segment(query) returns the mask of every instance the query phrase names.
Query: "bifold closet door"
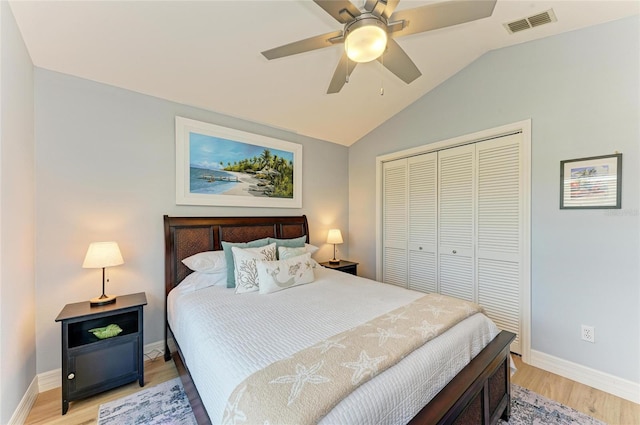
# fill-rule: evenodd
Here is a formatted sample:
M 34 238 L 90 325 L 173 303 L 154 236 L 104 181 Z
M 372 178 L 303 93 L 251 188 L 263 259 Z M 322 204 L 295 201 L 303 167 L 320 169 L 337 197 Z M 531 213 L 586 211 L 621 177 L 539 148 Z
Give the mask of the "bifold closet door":
M 438 174 L 439 178 L 438 197 L 438 257 L 439 293 L 474 302 L 476 301 L 475 282 L 474 236 L 475 208 L 475 145 L 469 145 L 438 151 Z
M 407 288 L 425 292 L 437 292 L 437 172 L 437 152 L 409 158 L 408 163 L 408 282 Z
M 507 330 L 518 335 L 511 346 L 511 351 L 521 354 L 520 343 L 520 327 L 521 321 L 520 294 L 523 277 L 522 265 L 523 233 L 522 216 L 524 205 L 522 170 L 522 133 L 482 142 L 476 145 L 477 168 L 477 245 L 476 253 L 477 302 L 484 307 L 486 313 L 500 329 Z
M 383 224 L 382 278 L 383 282 L 407 288 L 408 264 L 407 247 L 407 159 L 394 160 L 383 165 L 383 215 L 382 219 Z

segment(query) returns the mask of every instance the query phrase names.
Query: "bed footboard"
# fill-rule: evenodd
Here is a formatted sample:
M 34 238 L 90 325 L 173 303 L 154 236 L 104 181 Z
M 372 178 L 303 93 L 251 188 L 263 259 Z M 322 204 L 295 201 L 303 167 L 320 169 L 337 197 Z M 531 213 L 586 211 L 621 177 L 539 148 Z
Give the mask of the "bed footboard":
M 502 330 L 486 347 L 431 400 L 409 423 L 413 425 L 424 424 L 496 424 L 500 418 L 508 421 L 510 414 L 510 365 L 509 348 L 511 343 L 515 338 L 515 334 Z

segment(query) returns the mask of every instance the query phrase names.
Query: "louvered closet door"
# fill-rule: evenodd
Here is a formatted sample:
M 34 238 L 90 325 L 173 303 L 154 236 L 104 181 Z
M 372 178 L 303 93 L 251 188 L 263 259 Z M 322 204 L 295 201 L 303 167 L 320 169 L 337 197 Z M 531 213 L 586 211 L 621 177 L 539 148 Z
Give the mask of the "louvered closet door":
M 474 178 L 475 174 L 474 161 L 475 149 L 474 144 L 438 151 L 439 184 L 438 193 L 439 197 L 438 218 L 439 225 L 438 246 L 439 292 L 443 294 L 475 302 L 474 257 L 474 209 L 475 191 Z
M 383 164 L 383 229 L 382 278 L 383 282 L 407 288 L 407 226 L 407 159 L 393 161 Z
M 437 292 L 437 260 L 436 256 L 437 250 L 437 152 L 413 157 L 408 159 L 408 260 L 408 288 L 425 292 Z
M 523 190 L 521 181 L 522 159 L 521 144 L 522 134 L 516 134 L 476 144 L 477 168 L 477 236 L 476 265 L 478 296 L 478 303 L 484 307 L 487 314 L 499 328 L 513 332 L 517 337 L 510 350 L 520 354 L 520 305 L 522 230 Z

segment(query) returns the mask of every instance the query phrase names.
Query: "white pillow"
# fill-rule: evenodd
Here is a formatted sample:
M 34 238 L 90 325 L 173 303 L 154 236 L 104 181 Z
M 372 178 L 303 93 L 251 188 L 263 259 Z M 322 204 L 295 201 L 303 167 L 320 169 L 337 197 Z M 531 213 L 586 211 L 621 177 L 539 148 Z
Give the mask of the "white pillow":
M 294 286 L 310 283 L 314 281 L 314 274 L 310 252 L 305 254 L 284 260 L 274 261 L 257 261 L 256 265 L 257 267 L 259 282 L 259 294 L 266 294 L 290 288 Z
M 226 263 L 224 251 L 220 250 L 221 251 L 208 251 L 199 253 L 186 258 L 182 260 L 183 264 L 195 272 L 207 273 L 226 272 Z
M 211 273 L 193 272 L 184 279 L 181 282 L 178 286 L 181 292 L 191 292 L 211 286 L 217 285 L 218 286 L 226 286 L 226 280 L 227 274 L 225 269 L 221 272 Z
M 280 246 L 278 249 L 278 257 L 280 260 L 284 260 L 305 254 L 307 251 L 306 247 L 291 247 Z
M 319 247 L 309 244 L 305 243 L 305 247 L 307 251 L 308 252 L 312 255 L 319 250 Z
M 252 248 L 245 248 L 231 247 L 233 255 L 235 272 L 236 294 L 258 291 L 259 287 L 259 279 L 255 261 L 262 260 L 272 261 L 276 259 L 276 244 L 273 243 L 262 247 Z
M 284 247 L 282 246 L 278 247 L 278 258 L 281 260 L 293 258 L 297 256 L 304 255 L 307 253 L 312 254 L 319 248 L 310 245 L 308 245 L 316 249 L 311 252 L 307 246 L 303 247 Z M 311 258 L 310 261 L 314 269 L 318 264 L 315 260 Z

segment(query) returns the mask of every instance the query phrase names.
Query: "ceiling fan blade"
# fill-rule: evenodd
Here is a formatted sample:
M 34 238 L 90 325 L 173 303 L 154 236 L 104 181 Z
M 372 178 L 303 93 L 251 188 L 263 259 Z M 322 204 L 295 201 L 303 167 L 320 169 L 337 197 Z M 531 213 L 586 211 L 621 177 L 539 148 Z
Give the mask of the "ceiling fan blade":
M 387 4 L 383 12 L 382 16 L 387 19 L 392 15 L 399 2 L 399 0 L 387 0 Z
M 360 10 L 348 0 L 314 0 L 314 2 L 339 22 L 345 24 L 361 14 Z
M 270 60 L 318 49 L 328 47 L 343 41 L 342 35 L 342 31 L 337 31 L 325 34 L 294 42 L 268 50 L 262 52 L 263 56 Z
M 420 71 L 414 63 L 396 41 L 389 37 L 387 44 L 387 49 L 383 55 L 377 59 L 380 62 L 390 71 L 408 84 L 415 80 L 417 78 L 422 75 Z
M 378 16 L 382 16 L 387 19 L 391 16 L 396 7 L 400 0 L 366 0 L 364 8 L 367 12 L 373 13 Z
M 403 36 L 423 32 L 455 25 L 480 19 L 491 16 L 497 0 L 471 0 L 459 1 L 455 0 L 446 2 L 432 4 L 412 9 L 397 11 L 388 19 L 392 22 L 399 21 L 405 21 L 405 25 L 401 29 L 394 33 L 394 36 Z
M 350 76 L 357 64 L 357 62 L 351 61 L 347 56 L 346 52 L 344 52 L 337 66 L 327 91 L 327 94 L 331 94 L 339 92 L 346 82 L 348 76 Z

